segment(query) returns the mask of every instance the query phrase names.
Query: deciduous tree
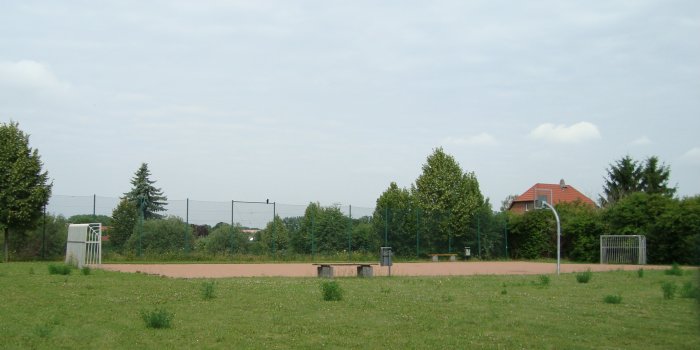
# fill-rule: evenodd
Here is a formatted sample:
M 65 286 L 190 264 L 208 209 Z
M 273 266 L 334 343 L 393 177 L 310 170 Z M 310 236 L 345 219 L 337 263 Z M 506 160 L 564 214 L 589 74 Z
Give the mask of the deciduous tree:
M 33 228 L 42 214 L 42 208 L 48 203 L 52 186 L 48 178 L 48 172 L 42 170 L 43 165 L 37 149 L 29 147 L 29 136 L 19 129 L 18 123 L 13 122 L 0 124 L 0 227 L 4 232 L 4 261 L 8 262 L 8 248 L 10 231 L 21 233 L 21 230 Z

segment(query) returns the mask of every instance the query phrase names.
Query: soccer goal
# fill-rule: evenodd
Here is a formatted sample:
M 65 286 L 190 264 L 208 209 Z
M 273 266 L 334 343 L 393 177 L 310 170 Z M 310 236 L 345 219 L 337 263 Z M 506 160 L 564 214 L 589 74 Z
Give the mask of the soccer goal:
M 642 265 L 646 264 L 646 240 L 644 235 L 600 235 L 600 264 L 638 264 Z
M 76 265 L 80 268 L 86 265 L 97 265 L 101 264 L 101 260 L 102 228 L 101 223 L 93 223 L 89 224 L 69 224 L 66 250 L 66 256 L 65 263 Z

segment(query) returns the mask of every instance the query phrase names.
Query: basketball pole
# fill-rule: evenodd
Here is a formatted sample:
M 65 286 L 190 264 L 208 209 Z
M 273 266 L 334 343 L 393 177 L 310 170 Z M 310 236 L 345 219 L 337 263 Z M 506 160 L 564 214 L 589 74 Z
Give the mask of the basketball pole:
M 560 241 L 561 233 L 560 220 L 558 214 L 552 205 L 551 205 L 546 201 L 542 201 L 542 204 L 551 209 L 554 214 L 556 220 L 557 228 L 557 264 L 556 268 L 557 274 L 558 276 L 560 273 L 560 245 L 561 247 Z

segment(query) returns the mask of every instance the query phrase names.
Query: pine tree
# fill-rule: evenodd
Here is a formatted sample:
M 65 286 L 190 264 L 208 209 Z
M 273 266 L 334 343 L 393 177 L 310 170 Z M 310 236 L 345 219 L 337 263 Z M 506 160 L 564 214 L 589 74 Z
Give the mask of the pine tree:
M 125 194 L 125 198 L 135 204 L 142 214 L 144 219 L 157 219 L 164 218 L 158 212 L 165 211 L 165 207 L 167 198 L 163 193 L 161 189 L 154 186 L 155 182 L 149 178 L 151 175 L 147 163 L 142 163 L 131 182 L 133 187 L 131 191 Z

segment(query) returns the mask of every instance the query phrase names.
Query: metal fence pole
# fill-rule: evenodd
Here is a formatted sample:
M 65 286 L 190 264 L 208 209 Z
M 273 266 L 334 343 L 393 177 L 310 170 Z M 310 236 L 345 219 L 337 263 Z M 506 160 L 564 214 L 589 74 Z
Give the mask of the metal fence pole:
M 273 247 L 272 245 L 273 255 L 273 259 L 276 259 L 276 202 L 273 202 L 273 211 L 272 232 L 272 239 Z
M 93 220 L 96 220 L 96 194 L 93 194 Z
M 416 258 L 419 258 L 420 255 L 419 250 L 419 244 L 420 220 L 420 210 L 415 208 L 414 212 L 416 225 Z
M 186 198 L 186 219 L 184 235 L 184 242 L 185 254 L 188 254 L 189 252 L 187 231 L 189 227 L 189 198 Z
M 352 207 L 353 206 L 349 205 L 349 217 L 348 224 L 349 222 L 348 229 L 348 261 L 351 261 L 352 257 L 351 255 L 352 253 L 352 244 L 351 246 L 352 240 L 352 224 L 353 226 L 352 217 Z
M 388 247 L 388 220 L 389 210 L 388 206 L 386 207 L 385 208 L 385 245 L 383 246 Z
M 477 214 L 477 246 L 479 259 L 481 259 L 481 248 L 480 229 L 480 216 L 481 215 Z
M 42 260 L 45 259 L 46 231 L 46 205 L 44 205 L 43 210 L 43 215 L 42 242 Z
M 508 225 L 507 216 L 506 219 L 504 222 L 504 227 L 505 245 L 505 257 L 507 261 L 509 259 L 508 248 L 508 230 L 507 223 Z
M 231 247 L 230 250 L 230 254 L 233 255 L 234 253 L 235 245 L 234 216 L 234 202 L 232 199 L 231 204 L 231 222 L 230 233 L 231 239 L 230 237 L 231 242 L 230 243 Z

